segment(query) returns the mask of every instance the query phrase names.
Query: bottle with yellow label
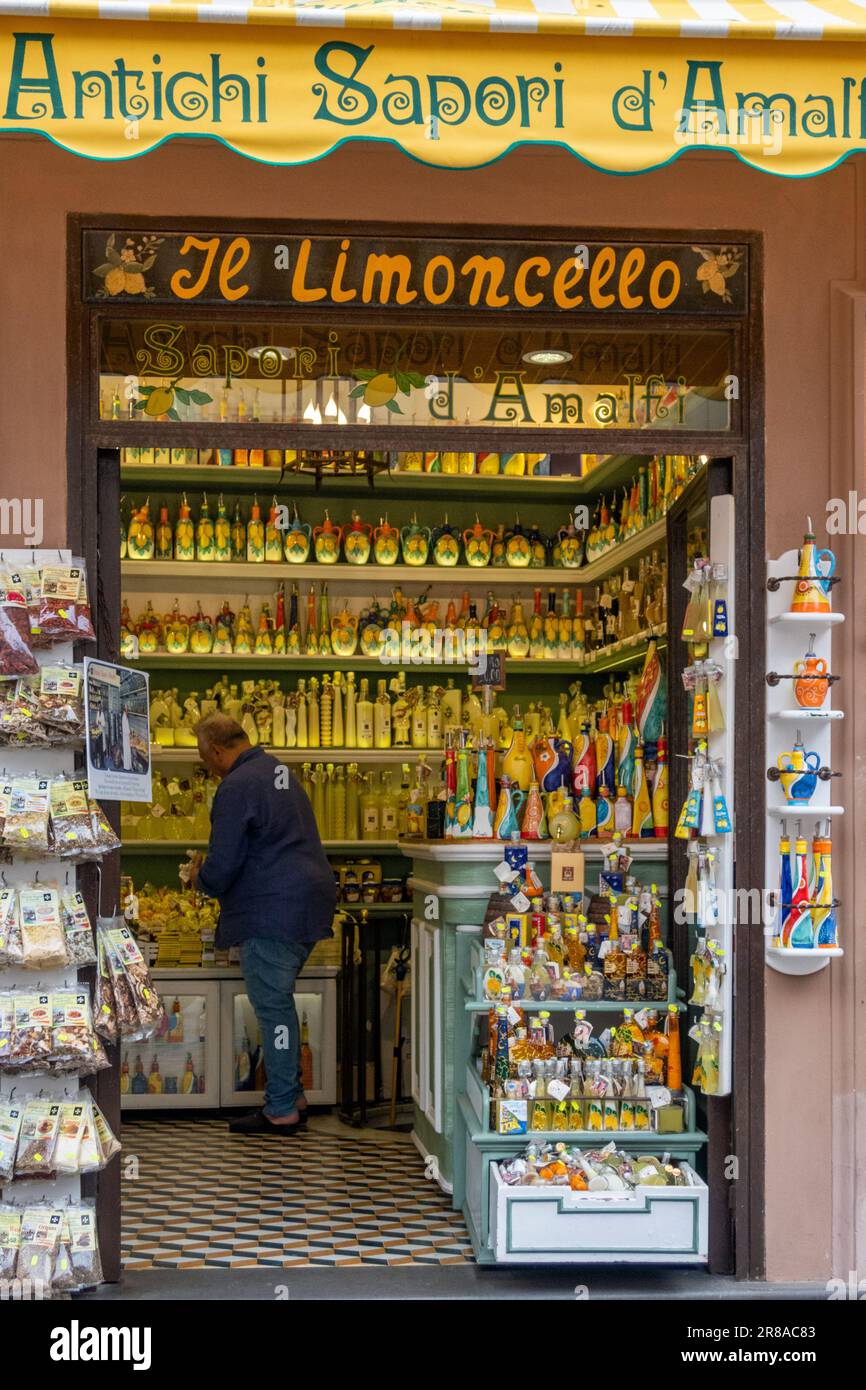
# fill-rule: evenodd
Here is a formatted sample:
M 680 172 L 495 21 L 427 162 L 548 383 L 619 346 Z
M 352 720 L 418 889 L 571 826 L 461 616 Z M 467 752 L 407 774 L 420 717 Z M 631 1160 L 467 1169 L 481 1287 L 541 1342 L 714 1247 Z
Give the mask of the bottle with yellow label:
M 396 839 L 398 834 L 400 806 L 398 793 L 392 786 L 392 775 L 390 770 L 384 770 L 381 774 L 382 787 L 379 798 L 380 810 L 380 834 L 383 839 Z
M 239 501 L 236 501 L 231 527 L 230 540 L 230 559 L 235 562 L 245 561 L 247 557 L 247 528 L 242 518 Z
M 169 560 L 173 558 L 173 534 L 167 505 L 161 503 L 158 523 L 155 531 L 154 550 L 154 558 L 159 559 L 165 559 Z

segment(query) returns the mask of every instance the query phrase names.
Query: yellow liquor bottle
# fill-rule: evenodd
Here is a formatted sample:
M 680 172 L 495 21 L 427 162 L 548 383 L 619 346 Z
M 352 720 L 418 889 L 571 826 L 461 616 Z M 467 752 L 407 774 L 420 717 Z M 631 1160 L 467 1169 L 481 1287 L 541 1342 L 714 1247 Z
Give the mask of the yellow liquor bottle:
M 398 834 L 400 806 L 398 793 L 392 786 L 392 775 L 390 770 L 384 770 L 381 774 L 382 787 L 379 795 L 380 817 L 380 834 L 383 839 L 396 839 Z
M 310 688 L 307 698 L 307 724 L 308 746 L 315 749 L 321 747 L 319 692 L 319 682 L 317 677 L 311 677 L 309 683 Z
M 222 495 L 219 495 L 216 518 L 214 524 L 214 544 L 215 560 L 219 562 L 229 562 L 232 558 L 232 552 L 231 525 L 227 515 L 225 503 Z
M 213 561 L 215 557 L 215 539 L 214 524 L 211 518 L 206 494 L 203 494 L 202 507 L 196 527 L 196 558 L 200 561 Z
M 265 556 L 265 529 L 261 517 L 261 509 L 256 496 L 254 497 L 247 529 L 247 538 L 246 561 L 255 563 L 264 562 Z
M 507 651 L 509 656 L 516 659 L 521 659 L 528 656 L 530 647 L 529 632 L 525 621 L 522 602 L 517 599 L 513 601 L 507 632 Z
M 654 837 L 653 823 L 652 806 L 644 768 L 644 750 L 641 744 L 635 750 L 635 763 L 633 779 L 632 835 L 640 838 Z
M 369 698 L 369 681 L 363 677 L 360 687 L 360 694 L 357 701 L 356 712 L 357 746 L 362 749 L 369 749 L 374 747 L 374 710 L 373 703 Z
M 376 772 L 372 772 L 365 778 L 366 785 L 359 798 L 360 807 L 361 835 L 361 840 L 377 840 L 381 838 L 381 809 L 379 795 L 378 779 Z
M 345 729 L 345 747 L 354 748 L 358 746 L 357 739 L 357 693 L 355 685 L 355 675 L 354 671 L 349 671 L 346 676 L 345 717 L 344 723 Z
M 391 713 L 391 702 L 386 689 L 386 683 L 384 679 L 378 682 L 377 698 L 374 709 L 374 747 L 381 749 L 391 748 L 391 741 L 392 720 Z
M 519 787 L 522 791 L 527 792 L 534 777 L 534 770 L 532 757 L 526 746 L 526 737 L 522 721 L 519 716 L 519 710 L 516 710 L 513 725 L 513 737 L 509 748 L 503 757 L 502 773 L 510 778 L 512 786 Z
M 184 493 L 179 511 L 179 514 L 175 529 L 175 539 L 174 543 L 175 559 L 179 561 L 193 561 L 195 557 L 195 529 L 187 499 Z

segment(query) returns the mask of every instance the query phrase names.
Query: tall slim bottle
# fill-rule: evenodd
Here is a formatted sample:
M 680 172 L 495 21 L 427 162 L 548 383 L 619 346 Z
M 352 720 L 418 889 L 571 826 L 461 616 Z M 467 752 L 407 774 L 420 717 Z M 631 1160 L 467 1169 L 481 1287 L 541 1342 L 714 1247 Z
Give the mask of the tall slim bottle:
M 654 836 L 654 832 L 651 801 L 644 768 L 644 745 L 638 745 L 635 750 L 635 762 L 633 786 L 633 807 L 632 834 L 641 838 L 649 838 Z
M 369 697 L 369 682 L 367 678 L 362 678 L 360 685 L 360 694 L 356 708 L 357 736 L 357 746 L 361 749 L 369 749 L 374 747 L 374 709 L 373 704 Z

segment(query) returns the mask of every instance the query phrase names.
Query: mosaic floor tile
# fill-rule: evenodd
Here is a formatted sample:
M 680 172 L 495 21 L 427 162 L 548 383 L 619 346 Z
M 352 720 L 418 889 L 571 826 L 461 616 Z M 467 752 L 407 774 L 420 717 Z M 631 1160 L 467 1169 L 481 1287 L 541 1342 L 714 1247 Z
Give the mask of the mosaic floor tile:
M 277 1146 L 271 1136 L 231 1136 L 224 1121 L 131 1122 L 124 1127 L 125 1148 L 139 1157 L 141 1177 L 124 1189 L 123 1268 L 268 1268 L 397 1266 L 472 1262 L 472 1250 L 462 1218 L 451 1210 L 449 1198 L 425 1178 L 424 1162 L 408 1138 L 391 1135 L 380 1145 L 312 1128 L 290 1145 Z

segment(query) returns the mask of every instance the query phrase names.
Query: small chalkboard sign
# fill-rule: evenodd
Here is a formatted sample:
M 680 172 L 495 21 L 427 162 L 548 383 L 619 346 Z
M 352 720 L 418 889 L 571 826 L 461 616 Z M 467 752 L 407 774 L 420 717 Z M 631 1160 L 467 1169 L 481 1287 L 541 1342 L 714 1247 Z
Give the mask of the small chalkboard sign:
M 471 682 L 473 690 L 488 688 L 497 691 L 503 691 L 505 687 L 505 653 L 501 651 L 489 651 L 477 657 L 480 668 L 483 661 L 483 668 L 472 671 Z

